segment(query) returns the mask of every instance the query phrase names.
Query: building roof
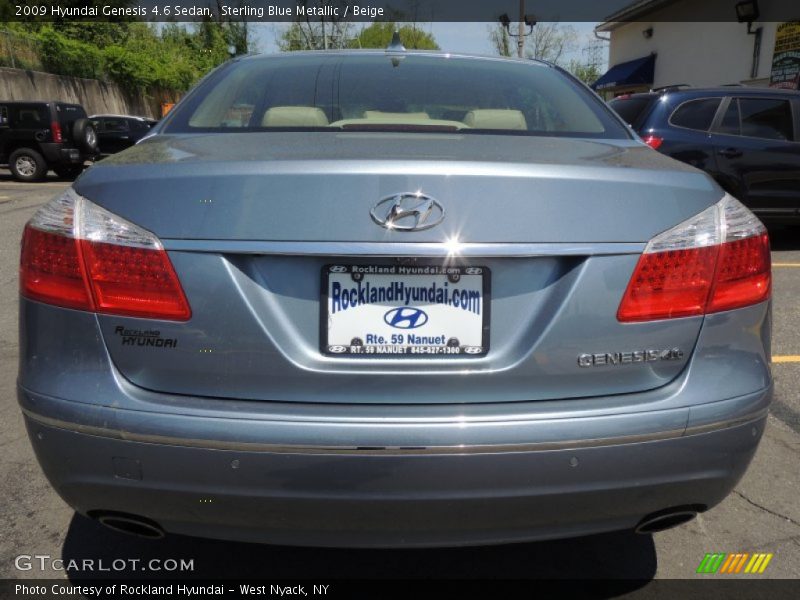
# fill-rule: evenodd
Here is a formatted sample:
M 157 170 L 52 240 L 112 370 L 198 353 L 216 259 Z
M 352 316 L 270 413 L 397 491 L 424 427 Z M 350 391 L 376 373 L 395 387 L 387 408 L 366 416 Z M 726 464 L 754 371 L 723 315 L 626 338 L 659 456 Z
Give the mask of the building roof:
M 678 1 L 679 0 L 637 0 L 606 17 L 604 22 L 594 28 L 598 31 L 611 31 L 622 22 L 628 22 L 640 19 L 648 14 Z

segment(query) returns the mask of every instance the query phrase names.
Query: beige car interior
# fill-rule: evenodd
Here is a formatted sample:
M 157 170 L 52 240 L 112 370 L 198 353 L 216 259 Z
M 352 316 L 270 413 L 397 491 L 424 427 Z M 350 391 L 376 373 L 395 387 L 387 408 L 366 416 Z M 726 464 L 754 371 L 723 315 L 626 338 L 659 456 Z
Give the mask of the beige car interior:
M 386 112 L 374 110 L 365 110 L 362 118 L 343 119 L 329 123 L 327 116 L 320 108 L 301 106 L 276 106 L 267 110 L 263 116 L 261 126 L 266 127 L 345 127 L 349 125 L 360 125 L 400 124 L 448 127 L 459 129 L 468 128 L 510 130 L 528 130 L 525 117 L 521 111 L 512 109 L 477 109 L 469 111 L 461 121 L 435 119 L 425 112 Z

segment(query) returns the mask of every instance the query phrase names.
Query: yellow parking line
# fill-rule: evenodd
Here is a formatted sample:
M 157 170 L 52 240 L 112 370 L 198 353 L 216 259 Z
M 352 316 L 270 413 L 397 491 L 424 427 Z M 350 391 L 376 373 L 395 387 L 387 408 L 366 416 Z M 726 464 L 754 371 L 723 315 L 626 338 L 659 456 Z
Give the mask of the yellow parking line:
M 796 268 L 800 267 L 800 263 L 772 263 L 773 268 L 774 267 L 785 267 Z
M 800 362 L 800 355 L 780 355 L 772 357 L 772 363 L 789 363 Z

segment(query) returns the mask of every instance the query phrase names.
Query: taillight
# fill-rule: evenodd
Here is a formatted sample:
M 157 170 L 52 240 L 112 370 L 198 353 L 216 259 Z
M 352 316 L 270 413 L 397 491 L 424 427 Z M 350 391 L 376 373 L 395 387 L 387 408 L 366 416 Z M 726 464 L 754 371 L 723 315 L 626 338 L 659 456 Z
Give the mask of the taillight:
M 54 120 L 51 124 L 51 130 L 52 134 L 53 142 L 59 143 L 63 142 L 62 130 L 59 122 Z
M 76 240 L 30 227 L 26 227 L 23 238 L 21 258 L 21 290 L 27 297 L 72 308 L 91 310 L 92 306 L 81 267 Z
M 644 321 L 700 315 L 738 308 L 762 302 L 771 298 L 771 266 L 769 238 L 763 225 L 745 206 L 727 194 L 720 202 L 692 218 L 657 236 L 649 242 L 638 262 L 618 310 L 618 320 L 625 322 Z
M 20 271 L 21 293 L 26 297 L 50 304 L 83 310 L 137 317 L 174 320 L 189 320 L 191 311 L 180 283 L 168 255 L 155 235 L 90 202 L 70 189 L 37 212 L 26 226 L 23 237 Z
M 652 135 L 648 135 L 643 138 L 643 140 L 646 144 L 652 148 L 657 150 L 663 143 L 664 139 L 660 137 Z

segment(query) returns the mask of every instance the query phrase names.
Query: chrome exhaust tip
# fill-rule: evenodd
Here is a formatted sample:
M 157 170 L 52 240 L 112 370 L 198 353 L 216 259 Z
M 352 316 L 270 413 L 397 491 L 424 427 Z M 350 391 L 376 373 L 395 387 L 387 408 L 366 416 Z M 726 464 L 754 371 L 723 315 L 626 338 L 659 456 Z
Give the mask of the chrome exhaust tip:
M 650 534 L 659 532 L 679 526 L 692 520 L 701 512 L 705 509 L 705 507 L 693 506 L 679 507 L 666 509 L 646 516 L 640 521 L 634 529 L 636 533 L 643 534 Z
M 95 511 L 89 515 L 106 527 L 117 532 L 148 539 L 161 539 L 165 537 L 165 531 L 156 523 L 146 518 L 135 515 L 123 513 Z

